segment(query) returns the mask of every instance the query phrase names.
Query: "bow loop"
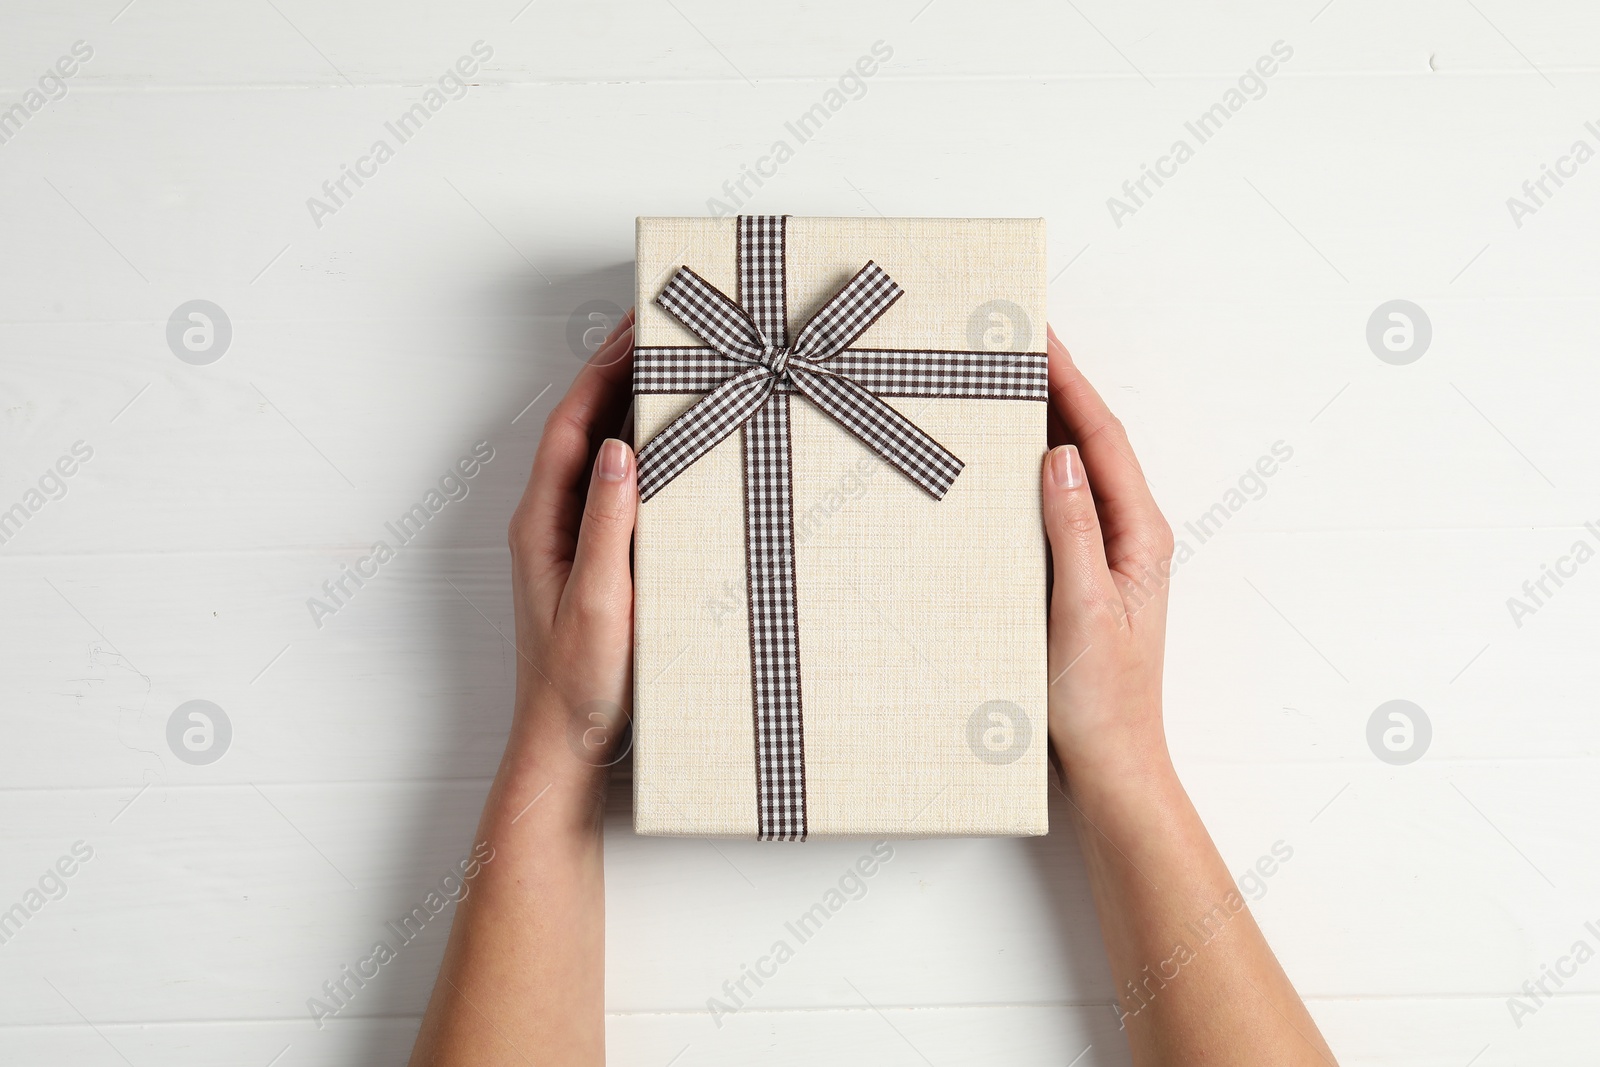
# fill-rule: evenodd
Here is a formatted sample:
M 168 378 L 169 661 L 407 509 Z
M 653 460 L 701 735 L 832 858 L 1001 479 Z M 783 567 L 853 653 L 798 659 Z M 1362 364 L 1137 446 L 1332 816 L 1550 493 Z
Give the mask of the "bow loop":
M 762 364 L 763 352 L 771 345 L 744 308 L 688 267 L 681 267 L 656 299 L 656 303 L 721 354 L 736 362 Z
M 803 327 L 793 345 L 796 355 L 818 362 L 825 361 L 848 347 L 905 293 L 882 268 L 869 260 Z

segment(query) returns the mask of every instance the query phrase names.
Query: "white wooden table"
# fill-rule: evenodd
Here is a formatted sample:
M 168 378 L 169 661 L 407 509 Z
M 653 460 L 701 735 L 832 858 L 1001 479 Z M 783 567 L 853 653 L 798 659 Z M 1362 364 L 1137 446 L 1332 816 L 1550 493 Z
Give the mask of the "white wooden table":
M 1595 411 L 1600 163 L 1569 158 L 1575 140 L 1600 149 L 1600 15 L 1590 4 L 1485 0 L 1126 3 L 817 2 L 794 10 L 703 1 L 372 3 L 7 0 L 0 15 L 0 510 L 0 646 L 4 657 L 0 819 L 0 1062 L 60 1065 L 378 1065 L 403 1061 L 444 945 L 444 914 L 319 1029 L 307 1008 L 463 855 L 507 726 L 513 672 L 504 532 L 548 409 L 576 371 L 589 308 L 630 303 L 633 216 L 707 212 L 712 198 L 763 213 L 1047 216 L 1054 323 L 1129 427 L 1161 501 L 1191 551 L 1175 581 L 1168 675 L 1170 739 L 1183 775 L 1234 871 L 1292 850 L 1250 888 L 1255 912 L 1345 1065 L 1589 1064 L 1600 1019 L 1600 963 L 1568 958 L 1578 940 L 1600 949 L 1594 649 L 1600 581 Z M 634 838 L 622 774 L 607 831 L 609 1044 L 619 1064 L 1117 1064 L 1127 1062 L 1082 869 L 1073 839 L 913 841 L 737 1014 L 715 1026 L 706 1006 L 865 850 L 864 842 L 781 847 Z M 480 440 L 494 457 L 399 555 L 319 619 L 306 607 Z M 192 764 L 167 739 L 174 710 L 196 699 L 223 709 L 232 737 L 195 735 Z M 1416 705 L 1409 753 L 1368 745 L 1368 720 L 1391 699 Z M 1369 346 L 1368 319 L 1389 300 L 1412 301 L 1411 336 Z M 861 82 L 839 79 L 877 44 L 892 54 Z M 787 126 L 820 102 L 829 117 L 803 144 Z

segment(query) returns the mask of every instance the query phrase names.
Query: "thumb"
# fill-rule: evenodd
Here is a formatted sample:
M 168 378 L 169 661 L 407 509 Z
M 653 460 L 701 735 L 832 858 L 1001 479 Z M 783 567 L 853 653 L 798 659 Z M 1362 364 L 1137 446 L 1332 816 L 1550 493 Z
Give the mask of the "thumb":
M 632 450 L 620 440 L 606 439 L 597 456 L 581 524 L 572 567 L 562 599 L 562 608 L 574 607 L 581 617 L 626 619 L 631 609 L 632 590 L 629 551 L 637 508 L 636 463 Z
M 1054 566 L 1051 606 L 1051 628 L 1053 635 L 1062 624 L 1069 624 L 1101 611 L 1116 616 L 1121 615 L 1121 597 L 1111 577 L 1095 505 L 1078 449 L 1073 445 L 1062 445 L 1050 450 L 1045 456 L 1042 473 L 1044 518 Z

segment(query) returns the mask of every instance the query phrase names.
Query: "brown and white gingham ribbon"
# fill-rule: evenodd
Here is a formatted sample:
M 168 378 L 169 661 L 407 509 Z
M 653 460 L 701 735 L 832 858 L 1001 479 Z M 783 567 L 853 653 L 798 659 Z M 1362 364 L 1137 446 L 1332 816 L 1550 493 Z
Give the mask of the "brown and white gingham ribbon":
M 879 397 L 885 396 L 1046 400 L 1046 354 L 969 351 L 852 350 L 848 347 L 903 295 L 903 290 L 871 260 L 788 341 L 785 272 L 786 216 L 738 217 L 738 300 L 729 297 L 686 266 L 679 269 L 655 301 L 711 347 L 636 348 L 634 393 L 707 393 L 660 432 L 637 453 L 639 499 L 647 501 L 734 431 L 743 428 L 749 609 L 758 796 L 758 837 L 763 840 L 803 840 L 806 835 L 806 799 L 797 602 L 795 588 L 789 397 L 798 392 L 931 495 L 941 500 L 962 470 L 963 462 Z
M 752 417 L 767 403 L 779 382 L 786 382 L 937 499 L 945 495 L 964 464 L 894 408 L 828 364 L 904 293 L 880 267 L 869 261 L 800 331 L 792 347 L 764 332 L 744 308 L 687 267 L 680 268 L 655 301 L 708 343 L 726 361 L 744 365 L 663 430 L 638 453 L 640 501 L 648 499 Z

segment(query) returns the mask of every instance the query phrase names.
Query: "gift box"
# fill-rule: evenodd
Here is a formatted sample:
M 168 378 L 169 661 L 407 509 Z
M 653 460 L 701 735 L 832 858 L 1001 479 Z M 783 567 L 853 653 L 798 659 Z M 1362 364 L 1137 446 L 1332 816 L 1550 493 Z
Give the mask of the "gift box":
M 1038 835 L 1047 832 L 1046 547 L 1038 486 L 1047 437 L 1046 267 L 1043 220 L 745 217 L 638 219 L 634 389 L 640 499 L 635 538 L 634 795 L 637 833 L 793 840 L 814 836 Z

